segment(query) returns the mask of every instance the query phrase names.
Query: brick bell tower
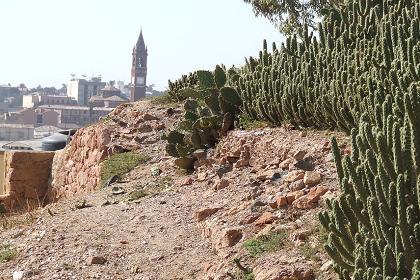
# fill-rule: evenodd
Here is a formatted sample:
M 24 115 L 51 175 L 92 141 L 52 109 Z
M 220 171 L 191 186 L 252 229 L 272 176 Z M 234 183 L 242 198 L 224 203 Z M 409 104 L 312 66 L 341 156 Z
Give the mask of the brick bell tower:
M 146 87 L 147 65 L 147 61 L 148 51 L 144 41 L 143 35 L 141 31 L 136 44 L 133 49 L 132 58 L 131 84 L 131 95 L 130 99 L 132 103 L 133 102 L 146 97 Z

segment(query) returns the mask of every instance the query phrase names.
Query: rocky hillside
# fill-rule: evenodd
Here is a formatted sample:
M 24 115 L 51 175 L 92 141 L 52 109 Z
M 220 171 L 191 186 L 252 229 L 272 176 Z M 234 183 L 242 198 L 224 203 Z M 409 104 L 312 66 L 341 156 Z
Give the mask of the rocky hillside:
M 171 157 L 166 155 L 161 135 L 179 119 L 182 110 L 174 105 L 160 105 L 144 101 L 131 105 L 119 107 L 111 114 L 97 124 L 79 131 L 69 146 L 55 157 L 51 198 L 59 201 L 32 213 L 3 217 L 0 232 L 0 279 L 265 279 L 275 280 L 298 279 L 337 279 L 331 269 L 332 263 L 323 251 L 321 243 L 327 238 L 317 221 L 317 213 L 324 207 L 326 198 L 335 197 L 337 190 L 336 173 L 330 149 L 330 132 L 300 131 L 289 128 L 265 128 L 231 131 L 215 149 L 194 152 L 198 159 L 195 172 L 187 173 L 176 168 Z M 117 180 L 103 180 L 104 165 L 109 165 L 112 155 L 129 151 L 142 158 L 132 171 Z M 343 154 L 349 152 L 348 139 L 338 134 Z

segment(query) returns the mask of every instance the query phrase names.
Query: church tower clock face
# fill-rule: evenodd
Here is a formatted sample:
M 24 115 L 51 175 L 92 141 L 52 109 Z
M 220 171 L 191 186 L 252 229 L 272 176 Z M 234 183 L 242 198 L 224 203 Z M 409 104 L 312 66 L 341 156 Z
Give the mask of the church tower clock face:
M 136 84 L 143 85 L 145 84 L 145 78 L 143 77 L 137 77 L 137 79 Z

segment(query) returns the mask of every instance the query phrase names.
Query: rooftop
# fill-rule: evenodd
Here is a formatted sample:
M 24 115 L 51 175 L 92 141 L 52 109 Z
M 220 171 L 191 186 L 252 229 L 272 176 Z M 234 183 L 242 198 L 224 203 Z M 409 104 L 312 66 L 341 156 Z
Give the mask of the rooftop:
M 115 101 L 128 102 L 129 100 L 125 98 L 120 96 L 114 95 L 110 97 L 103 97 L 99 95 L 95 95 L 90 98 L 91 101 Z
M 109 85 L 106 85 L 103 89 L 102 87 L 101 91 L 111 91 L 120 92 L 120 89 L 116 88 L 115 86 L 111 85 L 107 84 Z
M 64 110 L 90 110 L 90 107 L 86 106 L 75 106 L 57 105 L 42 105 L 37 108 L 51 109 Z M 97 107 L 96 107 L 91 108 L 95 111 L 109 111 L 109 112 L 113 110 L 113 108 Z
M 38 151 L 42 150 L 42 139 L 34 139 L 32 140 L 12 141 L 0 141 L 0 151 L 9 150 L 34 150 Z
M 34 126 L 33 125 L 17 124 L 0 124 L 0 128 L 21 128 L 30 129 L 34 129 Z

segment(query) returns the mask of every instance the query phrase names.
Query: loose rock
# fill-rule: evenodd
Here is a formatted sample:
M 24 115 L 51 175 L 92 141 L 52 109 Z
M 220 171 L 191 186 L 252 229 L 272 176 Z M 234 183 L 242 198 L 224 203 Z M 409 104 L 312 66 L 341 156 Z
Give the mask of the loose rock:
M 223 247 L 231 247 L 238 243 L 242 238 L 243 235 L 240 229 L 226 229 L 222 234 L 222 236 L 220 240 L 220 245 Z
M 97 264 L 95 265 L 101 265 L 105 264 L 107 260 L 104 257 L 100 256 L 91 256 L 86 259 L 86 264 L 89 266 Z
M 319 173 L 315 171 L 306 171 L 303 180 L 304 178 L 304 184 L 312 186 L 317 184 L 321 181 L 321 177 L 320 173 Z
M 211 208 L 205 208 L 198 210 L 195 214 L 195 218 L 196 218 L 198 222 L 200 222 L 219 211 L 223 207 L 215 207 Z

